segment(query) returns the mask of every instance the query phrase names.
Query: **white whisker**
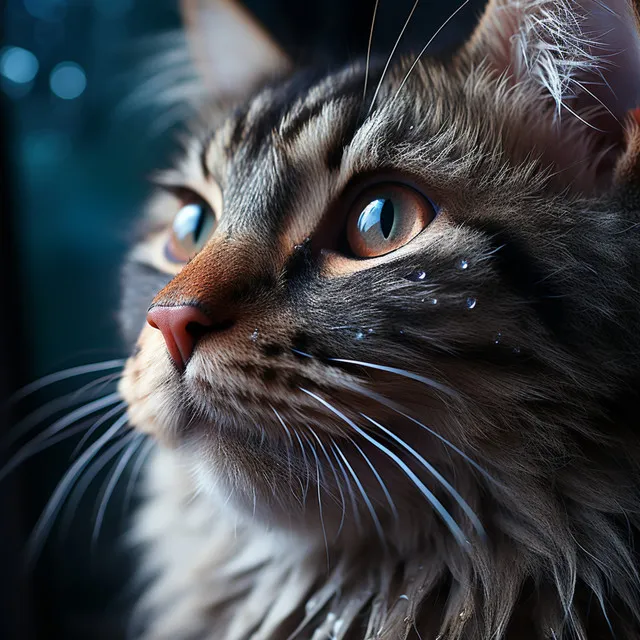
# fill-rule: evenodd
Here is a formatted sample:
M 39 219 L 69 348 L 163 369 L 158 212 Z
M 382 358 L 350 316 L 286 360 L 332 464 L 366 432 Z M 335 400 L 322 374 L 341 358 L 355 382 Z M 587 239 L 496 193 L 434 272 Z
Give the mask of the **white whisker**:
M 89 464 L 71 493 L 65 503 L 61 517 L 61 522 L 59 528 L 61 536 L 64 538 L 70 527 L 80 502 L 88 488 L 105 466 L 127 445 L 130 440 L 124 437 L 120 440 L 115 442 L 109 446 Z
M 398 512 L 394 500 L 393 500 L 387 487 L 379 473 L 371 461 L 359 445 L 352 439 L 350 439 L 352 445 L 357 449 L 371 470 L 381 487 L 394 516 L 397 521 L 398 517 Z
M 332 460 L 327 451 L 326 448 L 314 430 L 307 425 L 307 428 L 316 439 L 329 465 L 335 480 L 336 484 L 341 500 L 342 511 L 340 524 L 335 537 L 336 540 L 338 538 L 343 528 L 345 518 L 346 506 L 345 498 L 338 475 Z
M 47 386 L 54 384 L 63 380 L 91 373 L 122 367 L 125 362 L 124 358 L 74 367 L 47 375 L 25 386 L 21 389 L 14 393 L 10 399 L 11 404 L 17 402 L 29 395 Z
M 291 431 L 275 408 L 271 405 L 269 405 L 279 421 L 285 432 L 289 443 L 289 447 L 287 447 L 287 455 L 289 479 L 291 485 L 293 474 L 291 455 L 294 446 L 293 437 L 292 439 Z M 301 479 L 296 476 L 300 484 L 301 493 L 300 498 L 301 505 L 304 506 L 303 495 L 306 495 L 304 491 L 304 486 Z
M 425 377 L 402 369 L 361 361 L 339 358 L 328 358 L 329 361 L 355 365 L 395 374 L 410 379 L 414 380 L 433 388 L 453 397 L 458 397 L 457 392 L 447 386 Z
M 368 390 L 356 385 L 349 385 L 350 389 L 367 397 L 376 401 L 419 426 L 427 432 L 435 437 L 439 440 L 447 447 L 459 455 L 477 470 L 487 479 L 497 486 L 504 488 L 504 486 L 490 475 L 487 471 L 458 447 L 452 443 L 446 438 L 434 430 L 398 408 L 398 405 L 379 394 Z
M 414 449 L 398 436 L 388 429 L 376 421 L 362 413 L 360 415 L 376 426 L 408 452 L 436 479 L 455 500 L 473 524 L 477 532 L 483 537 L 485 536 L 484 528 L 475 513 L 459 493 L 442 475 L 438 470 Z
M 374 106 L 377 97 L 381 88 L 389 66 L 397 48 L 408 26 L 420 0 L 415 0 L 408 17 L 404 24 L 393 48 L 388 58 L 370 104 L 368 114 L 370 114 Z
M 27 556 L 31 565 L 35 562 L 54 523 L 56 517 L 63 504 L 82 472 L 99 451 L 128 423 L 126 414 L 119 419 L 75 461 L 57 486 L 36 524 L 27 546 Z
M 7 447 L 28 433 L 31 429 L 58 412 L 68 408 L 74 404 L 78 404 L 82 400 L 87 400 L 86 396 L 87 392 L 102 383 L 105 385 L 119 377 L 121 373 L 117 373 L 101 377 L 86 384 L 79 389 L 47 402 L 30 413 L 14 425 L 3 440 L 2 445 Z
M 393 101 L 397 98 L 409 77 L 425 52 L 445 26 L 454 18 L 456 14 L 464 8 L 471 0 L 465 0 L 443 23 L 432 36 L 427 43 L 419 53 L 404 77 L 399 87 L 393 97 Z
M 74 459 L 92 435 L 96 432 L 98 428 L 127 407 L 126 402 L 123 401 L 108 411 L 95 422 L 91 426 L 84 435 L 74 449 L 71 455 L 71 459 Z
M 344 463 L 347 469 L 352 476 L 364 500 L 370 514 L 379 537 L 383 544 L 386 545 L 386 541 L 382 527 L 374 507 L 360 480 L 352 466 L 348 461 L 346 457 L 340 449 L 335 441 L 333 441 L 332 446 Z
M 118 393 L 113 393 L 77 409 L 72 412 L 41 432 L 17 451 L 0 471 L 0 481 L 18 466 L 39 452 L 54 444 L 72 436 L 86 428 L 84 424 L 78 428 L 72 429 L 67 428 L 86 417 L 102 409 L 110 406 L 121 399 Z
M 118 462 L 112 472 L 106 486 L 97 512 L 92 535 L 92 544 L 96 543 L 98 539 L 108 504 L 113 492 L 125 469 L 130 460 L 145 439 L 145 435 L 132 432 L 130 436 L 124 436 L 127 441 L 127 445 Z
M 365 67 L 365 75 L 363 93 L 363 101 L 366 97 L 366 93 L 368 84 L 371 51 L 372 45 L 373 36 L 376 20 L 377 12 L 380 0 L 376 0 L 375 2 L 371 25 L 369 37 Z
M 395 463 L 427 499 L 442 519 L 458 542 L 463 548 L 467 548 L 470 544 L 460 527 L 438 499 L 408 466 L 405 462 L 401 460 L 398 456 L 372 437 L 359 427 L 343 413 L 319 396 L 305 389 L 300 388 L 301 391 L 312 397 L 344 421 L 363 437 L 381 451 Z
M 328 568 L 330 566 L 330 562 L 327 536 L 325 523 L 324 520 L 324 514 L 321 495 L 322 491 L 321 468 L 319 460 L 315 448 L 307 436 L 303 434 L 304 439 L 306 440 L 310 447 L 312 454 L 314 457 L 316 464 L 317 491 L 319 515 L 325 546 L 327 566 Z
M 149 438 L 147 442 L 141 450 L 133 466 L 125 492 L 123 500 L 123 514 L 129 511 L 132 496 L 143 466 L 146 460 L 153 449 L 155 442 L 152 438 Z
M 310 467 L 307 455 L 306 454 L 304 446 L 300 437 L 296 430 L 293 430 L 293 433 L 298 441 L 303 459 L 306 472 L 306 479 L 304 487 L 303 496 L 303 506 L 306 505 L 306 502 L 308 494 L 310 481 Z

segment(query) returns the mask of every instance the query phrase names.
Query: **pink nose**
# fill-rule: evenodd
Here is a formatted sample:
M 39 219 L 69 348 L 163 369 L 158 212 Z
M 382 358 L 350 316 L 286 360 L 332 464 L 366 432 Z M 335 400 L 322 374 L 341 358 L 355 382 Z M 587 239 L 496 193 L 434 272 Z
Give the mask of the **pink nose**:
M 212 327 L 212 321 L 203 311 L 192 305 L 182 305 L 180 306 L 154 306 L 148 311 L 147 321 L 150 326 L 160 330 L 164 338 L 167 348 L 172 359 L 179 370 L 183 370 L 192 354 L 198 339 Z

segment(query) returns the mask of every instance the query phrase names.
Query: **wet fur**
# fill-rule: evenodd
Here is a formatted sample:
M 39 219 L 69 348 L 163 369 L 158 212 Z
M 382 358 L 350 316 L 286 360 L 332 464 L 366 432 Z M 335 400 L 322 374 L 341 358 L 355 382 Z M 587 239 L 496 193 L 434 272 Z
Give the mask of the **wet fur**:
M 554 66 L 556 77 L 506 69 L 481 54 L 480 35 L 450 60 L 424 59 L 404 82 L 413 58 L 396 63 L 385 77 L 371 114 L 362 95 L 364 64 L 322 77 L 307 72 L 262 90 L 191 141 L 172 178 L 204 189 L 213 176 L 224 193 L 224 211 L 217 234 L 168 284 L 161 265 L 134 253 L 128 266 L 124 315 L 143 313 L 157 290 L 156 304 L 198 303 L 221 319 L 233 318 L 234 328 L 202 339 L 183 377 L 171 366 L 159 331 L 143 328 L 121 384 L 132 424 L 161 441 L 148 473 L 145 501 L 134 536 L 144 546 L 149 585 L 141 601 L 140 636 L 149 639 L 284 640 L 298 628 L 297 638 L 340 639 L 639 638 L 640 598 L 635 544 L 640 525 L 640 456 L 637 421 L 640 346 L 638 124 L 625 121 L 625 150 L 610 156 L 617 139 L 589 131 L 579 118 L 557 115 L 572 72 L 592 72 L 599 63 L 577 32 L 567 39 L 581 65 Z M 342 221 L 341 205 L 362 181 L 375 174 L 408 176 L 444 208 L 434 223 L 406 247 L 366 264 L 319 251 Z M 464 537 L 458 541 L 415 486 L 357 428 L 397 452 L 454 517 Z M 480 529 L 455 496 L 362 414 L 400 436 L 450 482 L 481 522 Z M 572 29 L 575 4 L 566 2 L 539 28 Z M 159 194 L 156 219 L 169 225 L 175 202 Z M 568 96 L 567 104 L 586 119 L 595 109 Z M 367 99 L 373 95 L 383 65 L 373 65 Z M 366 459 L 378 470 L 391 494 L 392 505 Z M 384 364 L 389 372 L 344 361 Z M 360 478 L 378 522 L 356 485 Z M 552 3 L 532 2 L 531 12 Z

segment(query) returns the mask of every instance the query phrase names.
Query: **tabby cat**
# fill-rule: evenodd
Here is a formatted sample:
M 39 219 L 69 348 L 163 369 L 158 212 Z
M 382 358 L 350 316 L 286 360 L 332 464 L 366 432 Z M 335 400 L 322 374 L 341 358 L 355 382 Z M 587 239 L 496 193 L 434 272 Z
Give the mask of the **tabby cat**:
M 146 239 L 132 251 L 125 269 L 122 321 L 135 346 L 119 386 L 132 426 L 155 441 L 133 538 L 142 546 L 145 583 L 133 636 L 148 640 L 272 640 L 640 638 L 640 578 L 635 544 L 640 532 L 640 110 L 640 44 L 636 7 L 627 0 L 491 0 L 471 39 L 452 56 L 431 58 L 428 44 L 413 56 L 355 62 L 333 72 L 298 70 L 241 8 L 227 0 L 201 0 L 183 5 L 208 98 L 180 159 L 157 177 L 158 189 L 148 205 Z

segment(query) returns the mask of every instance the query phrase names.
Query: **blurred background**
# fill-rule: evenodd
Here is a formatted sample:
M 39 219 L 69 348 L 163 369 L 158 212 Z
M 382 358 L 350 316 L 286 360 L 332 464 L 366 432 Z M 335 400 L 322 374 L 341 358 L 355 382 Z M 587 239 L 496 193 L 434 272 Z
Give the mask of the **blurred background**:
M 175 137 L 188 110 L 167 111 L 159 99 L 164 84 L 172 82 L 171 68 L 160 69 L 157 54 L 182 47 L 178 0 L 5 0 L 0 3 L 0 367 L 0 471 L 19 449 L 6 446 L 6 436 L 16 424 L 32 424 L 31 438 L 65 414 L 60 399 L 87 383 L 86 379 L 61 381 L 13 403 L 4 401 L 27 383 L 64 368 L 126 356 L 118 331 L 119 267 L 148 188 L 145 176 L 154 168 L 166 166 L 176 145 Z M 72 458 L 79 436 L 46 449 L 0 480 L 0 637 L 4 640 L 40 638 L 74 640 L 126 637 L 126 613 L 135 590 L 131 578 L 131 557 L 122 541 L 130 511 L 120 486 L 129 482 L 126 473 L 108 509 L 98 541 L 92 542 L 95 517 L 110 466 L 99 471 L 74 508 L 64 511 L 33 568 L 27 569 L 23 552 L 27 539 Z M 244 3 L 289 53 L 304 64 L 346 62 L 365 55 L 375 0 L 248 0 Z M 421 0 L 398 50 L 419 51 L 438 27 L 462 4 L 462 0 Z M 372 51 L 387 57 L 413 5 L 413 0 L 380 0 Z M 431 55 L 448 51 L 464 40 L 482 9 L 483 0 L 472 0 L 446 25 L 430 49 Z M 93 399 L 105 392 L 100 385 L 91 389 Z

